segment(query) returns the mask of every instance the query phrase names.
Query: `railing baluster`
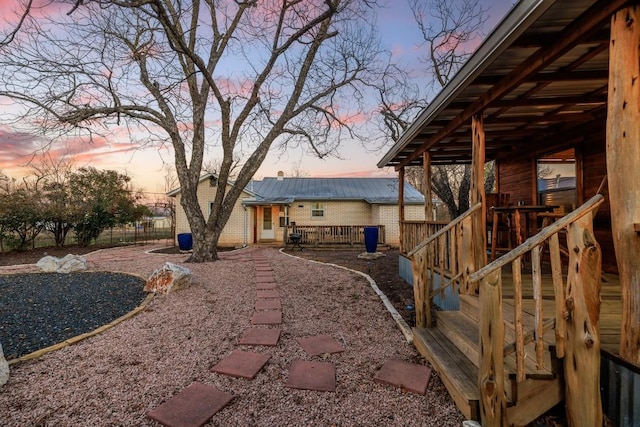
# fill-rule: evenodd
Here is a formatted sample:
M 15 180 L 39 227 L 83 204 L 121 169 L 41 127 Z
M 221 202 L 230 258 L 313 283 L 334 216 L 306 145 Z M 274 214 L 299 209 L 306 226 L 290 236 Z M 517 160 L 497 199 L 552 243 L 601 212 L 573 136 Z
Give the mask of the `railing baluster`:
M 565 303 L 565 294 L 562 273 L 560 250 L 558 234 L 551 235 L 549 243 L 551 268 L 552 270 L 552 278 L 554 290 L 556 327 L 555 331 L 556 341 L 556 353 L 559 358 L 565 357 L 565 345 L 566 323 L 563 312 Z
M 456 242 L 455 235 L 455 231 L 453 230 L 446 234 L 448 239 L 449 257 L 449 268 L 453 276 L 457 275 L 459 270 L 458 266 L 456 250 L 457 249 L 455 243 Z
M 544 349 L 543 312 L 541 265 L 540 248 L 541 247 L 537 246 L 531 250 L 532 270 L 532 275 L 533 295 L 535 307 L 535 318 L 536 342 L 535 340 L 536 355 L 537 369 L 543 369 L 544 365 L 543 358 Z
M 439 257 L 440 273 L 443 277 L 447 269 L 447 264 L 445 256 L 446 244 L 446 235 L 443 234 L 438 240 L 439 248 Z
M 516 352 L 516 382 L 523 382 L 526 378 L 524 362 L 524 334 L 523 319 L 522 296 L 522 281 L 521 274 L 522 262 L 520 256 L 512 262 L 512 269 L 514 292 L 514 321 Z
M 425 298 L 427 298 L 429 306 L 427 308 L 428 312 L 426 314 L 428 320 L 427 325 L 432 327 L 431 305 L 432 301 L 427 297 L 432 294 L 434 290 L 435 274 L 435 249 L 434 245 L 428 245 L 426 253 L 427 253 L 428 261 L 427 260 L 428 266 L 427 275 L 429 279 L 427 283 L 428 285 L 425 291 Z M 433 241 L 437 243 L 437 240 Z
M 411 259 L 412 265 L 414 286 L 413 286 L 416 317 L 416 326 L 425 328 L 427 321 L 425 314 L 425 294 L 424 292 L 427 278 L 426 263 L 426 249 L 424 248 L 416 253 Z

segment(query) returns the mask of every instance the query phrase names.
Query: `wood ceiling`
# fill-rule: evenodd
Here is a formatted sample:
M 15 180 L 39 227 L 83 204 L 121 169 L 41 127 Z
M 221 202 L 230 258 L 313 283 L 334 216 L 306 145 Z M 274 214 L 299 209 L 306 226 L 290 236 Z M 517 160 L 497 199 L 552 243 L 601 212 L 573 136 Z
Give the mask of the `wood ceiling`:
M 595 139 L 604 139 L 608 78 L 609 21 L 612 14 L 627 3 L 626 1 L 564 1 L 555 2 L 531 23 L 511 42 L 500 44 L 501 52 L 478 73 L 466 65 L 459 73 L 467 73 L 471 77 L 453 91 L 454 95 L 436 105 L 429 106 L 423 113 L 427 118 L 418 126 L 419 119 L 389 152 L 377 166 L 392 166 L 396 168 L 422 164 L 422 153 L 428 149 L 433 164 L 467 163 L 471 161 L 471 119 L 474 114 L 483 113 L 487 161 L 523 153 L 539 155 L 565 148 L 574 144 Z

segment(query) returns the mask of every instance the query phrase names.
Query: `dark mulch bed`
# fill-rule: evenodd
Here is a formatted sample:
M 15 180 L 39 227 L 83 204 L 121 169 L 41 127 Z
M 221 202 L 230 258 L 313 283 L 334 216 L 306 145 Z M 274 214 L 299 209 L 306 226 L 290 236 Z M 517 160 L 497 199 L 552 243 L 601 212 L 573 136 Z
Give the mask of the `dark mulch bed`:
M 82 272 L 69 274 L 47 273 L 0 275 L 0 339 L 6 359 L 13 359 L 50 346 L 107 324 L 132 310 L 142 302 L 147 294 L 143 291 L 144 280 L 136 277 L 118 273 L 98 272 Z
M 379 288 L 386 296 L 394 307 L 407 323 L 412 326 L 415 324 L 415 312 L 407 307 L 414 304 L 413 289 L 399 274 L 399 251 L 395 249 L 383 250 L 384 256 L 376 259 L 366 259 L 357 257 L 365 250 L 363 248 L 357 249 L 320 249 L 306 248 L 302 251 L 287 248 L 286 252 L 304 258 L 327 263 L 332 263 L 366 273 L 373 278 Z
M 35 264 L 43 257 L 48 255 L 61 258 L 68 254 L 82 255 L 105 248 L 114 247 L 114 245 L 93 245 L 84 247 L 76 245 L 69 245 L 71 246 L 59 247 L 45 247 L 32 249 L 21 251 L 0 252 L 0 266 L 4 266 L 24 264 Z

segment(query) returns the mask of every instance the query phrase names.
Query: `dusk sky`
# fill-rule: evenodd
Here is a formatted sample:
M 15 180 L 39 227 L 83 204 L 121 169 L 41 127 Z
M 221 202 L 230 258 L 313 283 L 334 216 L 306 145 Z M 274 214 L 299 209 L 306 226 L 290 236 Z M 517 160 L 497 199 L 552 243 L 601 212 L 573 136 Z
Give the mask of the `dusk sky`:
M 171 147 L 142 147 L 136 143 L 132 143 L 127 132 L 117 131 L 103 137 L 94 137 L 92 144 L 79 140 L 57 142 L 50 147 L 52 156 L 72 155 L 76 167 L 89 165 L 101 169 L 111 169 L 126 173 L 131 177 L 135 188 L 141 188 L 150 193 L 164 193 L 165 165 L 174 163 Z M 341 176 L 364 177 L 396 174 L 391 170 L 379 170 L 376 165 L 391 143 L 381 150 L 366 150 L 360 141 L 343 140 L 338 158 L 317 159 L 298 150 L 290 150 L 283 154 L 274 150 L 266 159 L 255 178 L 274 176 L 281 170 L 288 176 L 295 167 L 313 177 L 332 177 Z M 406 0 L 388 0 L 386 8 L 378 12 L 380 33 L 383 46 L 393 52 L 418 80 L 422 78 L 416 58 L 419 54 L 420 34 Z M 15 107 L 8 100 L 0 98 L 0 171 L 15 179 L 29 173 L 28 163 L 36 152 L 47 142 L 40 137 L 27 132 L 8 122 L 2 112 Z M 513 4 L 511 0 L 481 1 L 484 6 L 489 8 L 489 20 L 485 27 L 486 34 L 497 24 Z M 17 0 L 0 0 L 0 15 L 9 20 Z M 49 13 L 53 11 L 36 9 L 34 13 Z M 0 25 L 7 24 L 0 21 Z

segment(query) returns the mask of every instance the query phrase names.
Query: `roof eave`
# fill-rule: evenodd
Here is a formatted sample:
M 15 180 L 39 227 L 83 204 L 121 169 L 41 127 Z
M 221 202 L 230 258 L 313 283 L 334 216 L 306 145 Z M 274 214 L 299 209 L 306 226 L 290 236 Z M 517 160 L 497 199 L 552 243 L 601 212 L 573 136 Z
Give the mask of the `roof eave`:
M 550 7 L 554 4 L 557 0 L 520 0 L 509 12 L 495 29 L 474 53 L 464 65 L 413 122 L 400 138 L 377 164 L 378 168 L 386 167 L 403 149 L 417 137 L 423 127 L 430 122 L 464 89 L 500 54 L 538 18 Z

